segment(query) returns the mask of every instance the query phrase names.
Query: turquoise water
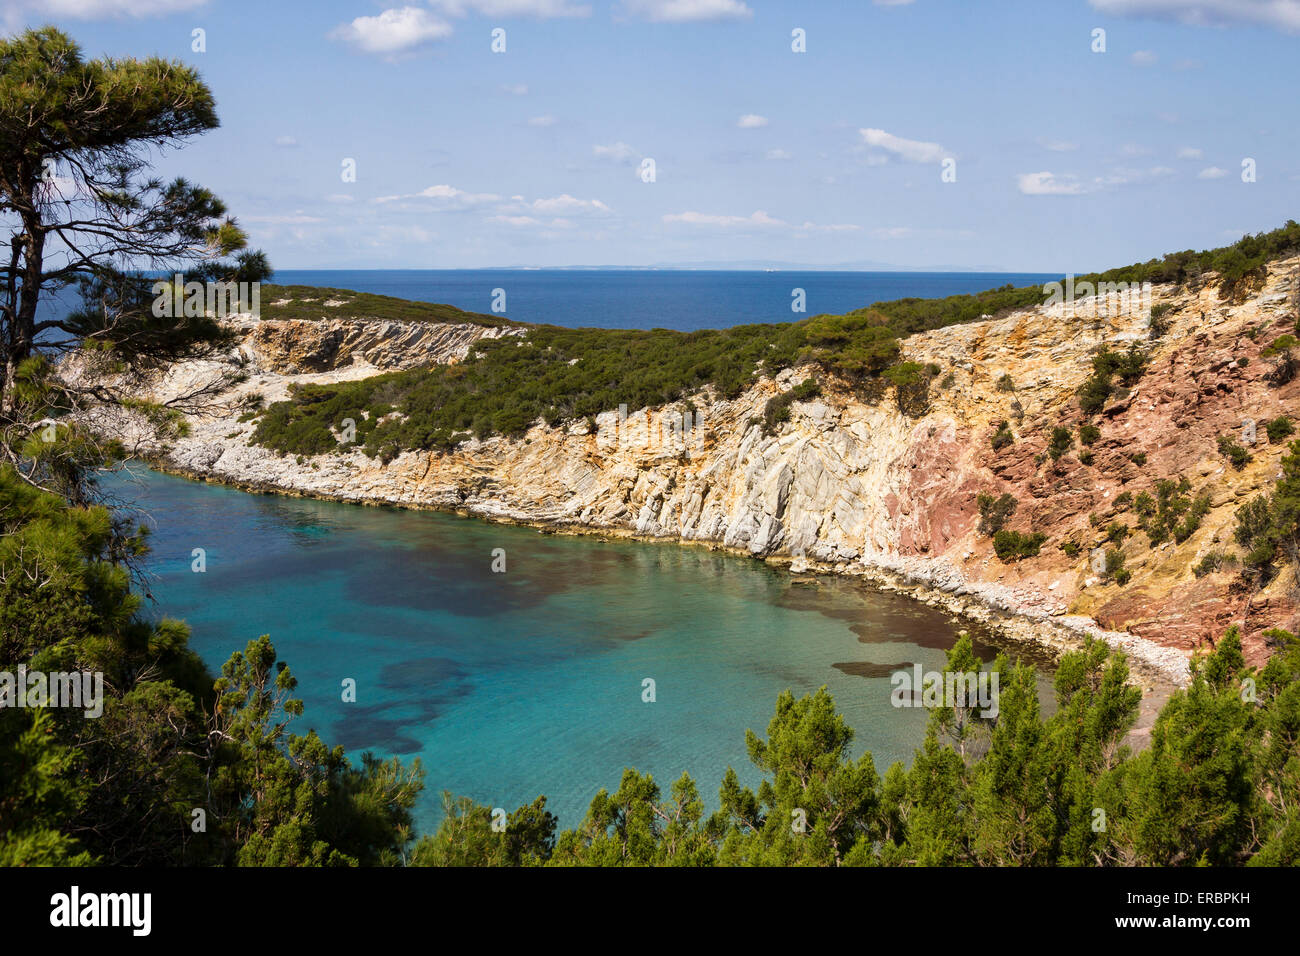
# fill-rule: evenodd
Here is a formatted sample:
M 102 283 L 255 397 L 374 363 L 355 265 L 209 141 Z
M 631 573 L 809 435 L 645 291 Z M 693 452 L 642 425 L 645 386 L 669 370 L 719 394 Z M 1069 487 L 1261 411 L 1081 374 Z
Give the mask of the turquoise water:
M 765 731 L 779 692 L 809 693 L 825 683 L 856 733 L 855 750 L 872 750 L 879 770 L 910 755 L 924 736 L 925 711 L 891 707 L 889 672 L 913 661 L 937 670 L 955 634 L 946 614 L 895 595 L 875 592 L 849 580 L 796 578 L 753 560 L 695 548 L 561 536 L 445 515 L 251 494 L 143 471 L 110 479 L 113 494 L 144 511 L 155 528 L 148 567 L 156 614 L 187 620 L 192 644 L 213 670 L 249 640 L 267 633 L 295 675 L 307 710 L 295 730 L 312 728 L 349 751 L 422 758 L 428 777 L 416 818 L 422 830 L 437 825 L 442 789 L 512 810 L 543 792 L 564 826 L 576 825 L 598 788 L 615 789 L 625 766 L 653 773 L 663 788 L 688 770 L 711 805 L 729 764 L 752 786 L 761 779 L 745 756 L 744 730 Z M 356 680 L 357 702 L 342 702 L 342 681 Z M 506 572 L 493 573 L 493 549 L 505 549 Z M 206 572 L 192 571 L 194 548 L 205 549 Z M 655 680 L 655 702 L 642 701 L 644 679 Z M 989 660 L 994 652 L 982 643 L 976 650 Z

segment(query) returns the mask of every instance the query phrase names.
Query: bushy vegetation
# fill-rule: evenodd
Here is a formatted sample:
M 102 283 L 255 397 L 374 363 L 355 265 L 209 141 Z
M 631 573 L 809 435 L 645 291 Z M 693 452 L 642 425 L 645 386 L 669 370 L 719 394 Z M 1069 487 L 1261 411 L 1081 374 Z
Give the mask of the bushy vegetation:
M 1036 532 L 1027 534 L 1003 528 L 993 535 L 994 550 L 998 558 L 1005 562 L 1013 562 L 1024 558 L 1038 556 L 1042 545 L 1047 537 L 1044 533 Z
M 1203 493 L 1193 500 L 1190 495 L 1191 485 L 1185 475 L 1176 480 L 1162 479 L 1156 483 L 1154 496 L 1147 492 L 1141 492 L 1133 500 L 1133 509 L 1139 519 L 1139 525 L 1147 535 L 1152 547 L 1162 544 L 1171 537 L 1180 544 L 1187 540 L 1199 527 L 1201 520 L 1209 511 L 1212 499 L 1208 493 Z
M 809 362 L 854 386 L 876 378 L 897 362 L 898 340 L 878 315 L 859 313 L 852 316 L 817 316 L 799 323 L 777 326 L 752 325 L 694 332 L 582 329 L 536 326 L 523 335 L 479 341 L 463 363 L 387 374 L 359 381 L 297 389 L 289 400 L 272 405 L 260 420 L 253 440 L 284 453 L 319 454 L 341 447 L 336 432 L 349 417 L 356 425 L 354 443 L 373 456 L 400 450 L 447 448 L 468 436 L 519 435 L 540 419 L 551 425 L 594 416 L 625 404 L 630 410 L 665 405 L 707 388 L 723 398 L 735 398 L 762 373 L 770 375 L 800 362 Z
M 996 451 L 1001 449 L 1014 442 L 1014 435 L 1011 429 L 1009 421 L 1000 421 L 995 424 L 995 431 L 991 439 L 992 448 Z
M 1217 439 L 1218 451 L 1227 458 L 1235 469 L 1242 470 L 1251 459 L 1251 454 L 1230 435 L 1220 435 Z
M 1073 445 L 1073 437 L 1069 429 L 1063 426 L 1057 426 L 1052 429 L 1047 449 L 1047 453 L 1054 462 L 1060 459 Z
M 1149 337 L 1153 340 L 1161 338 L 1168 331 L 1169 323 L 1169 316 L 1174 306 L 1170 303 L 1163 303 L 1153 306 L 1150 312 Z
M 1289 416 L 1281 415 L 1265 423 L 1265 430 L 1270 443 L 1275 444 L 1280 443 L 1295 433 L 1295 427 Z
M 1300 440 L 1289 445 L 1289 454 L 1281 460 L 1282 474 L 1271 493 L 1258 496 L 1238 509 L 1234 538 L 1244 551 L 1243 563 L 1248 572 L 1263 580 L 1271 578 L 1276 572 L 1278 561 L 1288 562 L 1295 570 L 1300 571 Z
M 1086 423 L 1080 426 L 1079 433 L 1080 442 L 1086 446 L 1090 446 L 1096 443 L 1100 438 L 1101 432 L 1099 427 L 1090 423 Z
M 791 414 L 790 407 L 795 401 L 805 401 L 820 395 L 820 387 L 816 380 L 809 378 L 793 388 L 771 398 L 765 405 L 762 428 L 764 435 L 772 436 L 779 430 L 779 426 L 789 420 Z
M 892 385 L 900 407 L 909 415 L 926 412 L 930 382 L 941 370 L 901 360 L 900 340 L 906 336 L 1042 303 L 1042 287 L 1004 288 L 937 299 L 911 298 L 879 303 L 844 315 L 821 315 L 790 324 L 754 325 L 686 333 L 663 330 L 640 331 L 529 326 L 523 336 L 480 342 L 462 364 L 386 375 L 363 381 L 302 388 L 264 413 L 252 440 L 282 453 L 317 454 L 340 448 L 337 434 L 348 417 L 356 423 L 356 442 L 370 455 L 387 459 L 403 450 L 447 449 L 468 436 L 519 435 L 538 420 L 553 426 L 626 406 L 630 409 L 667 404 L 707 388 L 724 397 L 735 397 L 761 374 L 771 374 L 807 361 L 873 400 Z M 1183 253 L 1109 272 L 1079 277 L 1080 281 L 1186 281 L 1195 261 L 1197 271 L 1294 248 L 1300 228 L 1291 223 L 1283 229 L 1207 253 Z M 445 306 L 367 298 L 349 291 L 272 287 L 263 298 L 274 302 L 288 288 L 292 301 L 265 313 L 270 317 L 318 317 L 331 309 L 403 319 L 436 318 Z M 1135 347 L 1127 352 L 1104 351 L 1094 359 L 1094 373 L 1079 395 L 1082 409 L 1096 414 L 1119 387 L 1131 385 L 1142 373 L 1146 355 Z M 453 311 L 440 320 L 504 324 L 503 318 Z M 347 301 L 345 306 L 324 307 L 326 299 Z
M 1084 414 L 1093 415 L 1101 412 L 1111 397 L 1117 394 L 1121 386 L 1126 387 L 1133 385 L 1141 376 L 1145 370 L 1148 355 L 1136 346 L 1132 346 L 1126 352 L 1114 352 L 1104 347 L 1093 359 L 1093 373 L 1079 389 L 1079 405 Z
M 977 529 L 982 535 L 994 535 L 1001 530 L 1008 519 L 1016 510 L 1018 503 L 1014 496 L 1009 493 L 1004 493 L 996 497 L 990 494 L 981 492 L 977 494 L 977 505 L 979 512 L 979 519 Z

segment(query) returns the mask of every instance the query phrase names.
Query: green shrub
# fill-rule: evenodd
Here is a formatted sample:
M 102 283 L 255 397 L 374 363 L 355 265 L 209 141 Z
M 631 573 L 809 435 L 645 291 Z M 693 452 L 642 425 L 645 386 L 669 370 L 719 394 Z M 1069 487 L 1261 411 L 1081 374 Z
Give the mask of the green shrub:
M 1152 546 L 1160 545 L 1172 536 L 1177 543 L 1182 544 L 1199 528 L 1201 520 L 1211 507 L 1211 496 L 1204 492 L 1194 500 L 1190 496 L 1190 481 L 1184 475 L 1176 482 L 1170 479 L 1157 481 L 1155 498 L 1143 491 L 1134 501 L 1134 510 L 1139 516 L 1139 525 L 1147 534 Z
M 894 385 L 896 401 L 900 410 L 909 415 L 918 416 L 925 414 L 929 407 L 928 386 L 934 374 L 929 366 L 914 362 L 905 361 L 884 369 L 883 378 Z
M 1130 386 L 1136 383 L 1144 372 L 1148 358 L 1148 354 L 1134 345 L 1126 352 L 1113 352 L 1104 347 L 1093 359 L 1093 375 L 1078 389 L 1080 409 L 1086 414 L 1091 415 L 1101 412 L 1112 395 L 1119 397 L 1115 378 L 1124 386 Z
M 1220 435 L 1217 440 L 1218 451 L 1228 458 L 1234 468 L 1241 471 L 1251 459 L 1250 455 L 1231 435 Z
M 1118 522 L 1111 522 L 1106 529 L 1106 537 L 1112 544 L 1121 545 L 1129 533 L 1129 525 Z
M 1276 444 L 1280 443 L 1290 436 L 1295 433 L 1295 427 L 1290 418 L 1284 414 L 1269 421 L 1264 426 L 1270 443 Z
M 770 398 L 765 406 L 762 426 L 764 435 L 774 435 L 779 430 L 779 426 L 791 418 L 791 405 L 796 401 L 806 401 L 821 394 L 820 386 L 814 379 L 809 378 L 793 388 Z
M 1058 459 L 1073 446 L 1073 438 L 1068 428 L 1061 426 L 1055 426 L 1052 430 L 1047 452 L 1054 462 Z
M 1074 558 L 1078 556 L 1081 551 L 1081 546 L 1076 542 L 1069 540 L 1063 540 L 1058 547 L 1069 557 Z
M 1130 461 L 1139 466 L 1145 466 L 1148 460 L 1146 452 L 1136 452 L 1129 456 Z
M 1082 465 L 1091 466 L 1094 461 L 1093 453 L 1089 450 L 1086 449 L 1078 454 L 1078 459 Z
M 1085 445 L 1091 446 L 1100 438 L 1101 432 L 1100 428 L 1092 424 L 1084 424 L 1080 426 L 1079 435 L 1080 442 Z
M 1008 421 L 996 422 L 996 430 L 990 441 L 994 450 L 998 450 L 1014 442 L 1014 436 Z
M 1218 570 L 1223 566 L 1226 556 L 1221 552 L 1212 550 L 1206 553 L 1198 563 L 1193 568 L 1194 575 L 1199 578 Z
M 977 530 L 984 535 L 994 535 L 1002 529 L 1008 519 L 1015 511 L 1018 505 L 1017 500 L 1010 493 L 1004 493 L 995 499 L 992 495 L 981 492 L 977 496 L 977 504 L 980 516 Z
M 995 386 L 998 391 L 1003 392 L 1013 392 L 1015 388 L 1014 382 L 1009 373 L 1005 373 L 996 380 Z
M 1038 532 L 1026 535 L 1016 531 L 1004 529 L 997 532 L 993 537 L 994 550 L 999 559 L 1005 562 L 1010 562 L 1038 555 L 1042 544 L 1046 539 L 1046 535 Z

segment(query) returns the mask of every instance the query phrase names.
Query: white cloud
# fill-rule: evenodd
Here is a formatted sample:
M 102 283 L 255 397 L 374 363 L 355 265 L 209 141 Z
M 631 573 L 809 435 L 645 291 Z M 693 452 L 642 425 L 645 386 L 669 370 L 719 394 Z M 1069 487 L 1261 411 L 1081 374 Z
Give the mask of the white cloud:
M 784 149 L 774 148 L 776 149 L 769 149 L 765 154 L 765 158 L 769 160 L 781 161 L 793 159 L 792 155 Z
M 1153 66 L 1158 60 L 1158 56 L 1153 51 L 1145 50 L 1138 50 L 1131 54 L 1129 58 L 1132 64 L 1140 67 Z
M 433 40 L 444 39 L 453 33 L 451 25 L 422 9 L 413 7 L 387 9 L 377 16 L 356 18 L 348 24 L 341 25 L 331 32 L 331 38 L 344 41 L 361 52 L 384 55 L 390 57 L 415 50 Z
M 623 164 L 632 163 L 638 157 L 639 153 L 626 143 L 620 141 L 610 145 L 593 145 L 593 155 L 597 158 Z
M 485 193 L 474 194 L 443 183 L 429 187 L 416 193 L 392 195 L 378 197 L 373 201 L 380 204 L 417 199 L 430 199 L 443 206 L 465 208 L 499 201 L 501 197 L 495 194 Z
M 875 5 L 886 6 L 899 6 L 912 4 L 913 0 L 873 0 Z
M 654 22 L 685 22 L 749 18 L 753 12 L 742 0 L 624 0 L 623 9 L 627 14 Z
M 528 94 L 528 86 L 525 84 L 504 84 L 501 88 L 503 92 L 513 95 L 521 96 Z
M 1251 24 L 1275 28 L 1290 33 L 1300 33 L 1300 0 L 1091 0 L 1092 7 L 1103 13 L 1171 20 L 1193 25 L 1222 26 L 1236 24 Z
M 769 122 L 767 118 L 757 114 L 746 114 L 739 117 L 736 125 L 740 128 L 745 129 L 749 129 L 766 127 Z
M 299 145 L 295 137 L 286 135 L 277 137 L 274 141 L 274 146 L 282 148 L 293 148 Z
M 1058 176 L 1048 171 L 1034 172 L 1018 175 L 1018 185 L 1020 192 L 1026 195 L 1079 195 L 1086 191 L 1083 185 L 1073 176 Z
M 1225 177 L 1228 171 L 1216 166 L 1212 166 L 1202 170 L 1198 174 L 1198 178 L 1203 179 L 1216 179 Z
M 540 221 L 531 216 L 517 216 L 498 215 L 489 217 L 488 221 L 493 222 L 499 222 L 518 227 L 540 225 Z
M 349 194 L 344 194 L 336 193 L 325 196 L 325 201 L 336 204 L 343 204 L 355 202 L 355 197 Z
M 1041 140 L 1040 143 L 1045 149 L 1056 152 L 1068 152 L 1078 150 L 1080 144 L 1072 141 L 1050 140 Z
M 1126 156 L 1140 156 L 1149 155 L 1152 151 L 1150 148 L 1139 144 L 1129 143 L 1121 145 L 1121 153 Z
M 472 13 L 490 17 L 530 17 L 541 19 L 590 16 L 591 8 L 588 4 L 573 3 L 568 0 L 428 0 L 430 6 L 448 16 L 462 17 Z
M 528 125 L 535 127 L 540 127 L 542 128 L 554 126 L 557 121 L 553 115 L 545 114 L 529 118 Z
M 889 153 L 909 162 L 924 163 L 940 162 L 947 154 L 941 144 L 905 139 L 876 128 L 864 128 L 859 130 L 862 140 L 868 147 Z
M 1182 159 L 1201 159 L 1203 155 L 1203 149 L 1191 147 L 1181 147 L 1177 153 L 1177 158 Z
M 611 211 L 607 204 L 597 199 L 585 200 L 574 197 L 566 193 L 554 198 L 534 200 L 529 207 L 536 212 L 548 214 L 572 214 L 576 213 L 597 214 L 607 214 Z

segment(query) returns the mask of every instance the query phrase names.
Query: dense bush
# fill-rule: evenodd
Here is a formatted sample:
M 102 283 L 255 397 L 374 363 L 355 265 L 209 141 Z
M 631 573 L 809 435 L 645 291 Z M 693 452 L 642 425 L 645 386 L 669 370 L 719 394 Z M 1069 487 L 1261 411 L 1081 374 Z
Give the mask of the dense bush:
M 1220 453 L 1227 457 L 1234 468 L 1241 471 L 1251 459 L 1251 455 L 1230 435 L 1220 435 L 1217 440 L 1217 446 Z
M 994 534 L 993 542 L 996 555 L 1004 562 L 1009 562 L 1038 555 L 1042 544 L 1046 541 L 1046 535 L 1040 532 L 1025 534 L 1013 530 L 1003 529 Z
M 1278 560 L 1287 560 L 1300 573 L 1300 440 L 1289 445 L 1289 454 L 1282 459 L 1282 474 L 1272 493 L 1258 496 L 1238 509 L 1234 537 L 1244 551 L 1243 562 L 1250 573 L 1265 579 L 1272 577 Z
M 1079 406 L 1085 414 L 1092 415 L 1101 412 L 1107 402 L 1116 392 L 1115 378 L 1124 386 L 1132 386 L 1144 373 L 1148 355 L 1136 346 L 1132 346 L 1127 352 L 1113 352 L 1104 347 L 1093 359 L 1093 375 L 1079 388 Z
M 1018 503 L 1014 496 L 1009 493 L 1004 493 L 996 498 L 989 494 L 981 492 L 977 496 L 977 505 L 980 517 L 977 530 L 984 535 L 994 535 L 1003 528 L 1006 521 L 1016 510 Z
M 1057 426 L 1053 428 L 1047 450 L 1053 461 L 1057 460 L 1073 446 L 1073 438 L 1068 428 L 1061 426 Z
M 1281 415 L 1265 423 L 1265 430 L 1270 443 L 1276 444 L 1281 442 L 1295 433 L 1295 427 L 1289 416 Z
M 992 448 L 997 451 L 1014 442 L 1014 436 L 1009 423 L 1005 421 L 1000 421 L 995 424 L 996 429 L 991 439 Z
M 795 401 L 805 401 L 820 395 L 820 387 L 814 379 L 809 378 L 793 388 L 770 398 L 765 406 L 763 420 L 763 433 L 769 436 L 773 435 L 779 430 L 779 426 L 789 420 L 791 414 L 790 407 Z
M 1211 499 L 1208 493 L 1203 493 L 1193 500 L 1190 495 L 1191 484 L 1185 475 L 1175 481 L 1171 479 L 1161 479 L 1155 485 L 1156 497 L 1142 491 L 1133 501 L 1134 512 L 1139 516 L 1139 526 L 1145 531 L 1152 546 L 1160 545 L 1172 536 L 1177 543 L 1181 544 L 1199 528 L 1201 520 L 1210 509 Z

